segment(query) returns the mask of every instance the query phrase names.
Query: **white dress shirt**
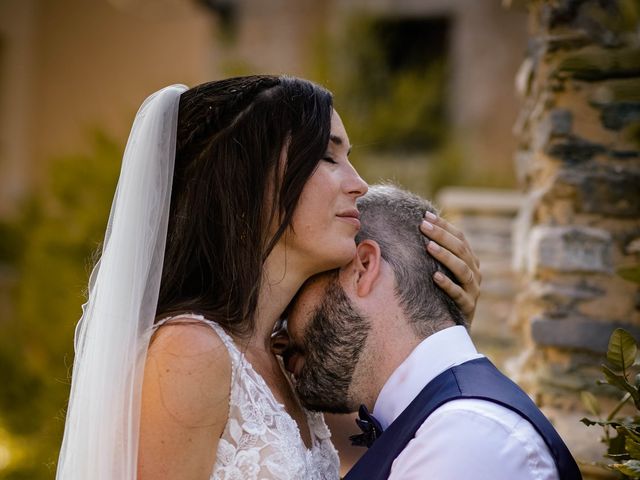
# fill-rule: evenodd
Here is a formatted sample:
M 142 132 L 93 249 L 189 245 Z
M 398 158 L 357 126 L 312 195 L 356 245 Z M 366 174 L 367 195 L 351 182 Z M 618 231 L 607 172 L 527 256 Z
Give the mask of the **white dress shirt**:
M 473 399 L 461 399 L 448 402 L 435 410 L 417 431 L 415 436 L 395 460 L 391 469 L 389 480 L 431 479 L 436 480 L 535 480 L 555 480 L 559 478 L 553 459 L 544 441 L 529 422 L 513 411 L 489 401 Z M 466 329 L 461 326 L 454 326 L 435 333 L 422 341 L 388 379 L 381 391 L 375 404 L 373 413 L 385 429 L 396 419 L 431 380 L 449 368 L 483 356 L 478 353 Z

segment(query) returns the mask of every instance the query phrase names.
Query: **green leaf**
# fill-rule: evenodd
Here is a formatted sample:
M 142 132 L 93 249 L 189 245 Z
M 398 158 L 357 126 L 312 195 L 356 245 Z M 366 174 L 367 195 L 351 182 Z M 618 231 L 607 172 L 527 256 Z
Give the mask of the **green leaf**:
M 619 422 L 621 421 L 609 420 L 592 420 L 585 417 L 580 420 L 583 424 L 588 425 L 586 426 L 599 425 L 605 427 L 611 427 L 616 428 L 623 425 Z
M 621 434 L 609 439 L 606 457 L 613 459 L 614 461 L 621 462 L 629 459 L 629 456 L 625 448 L 625 443 L 626 435 Z
M 604 373 L 606 379 L 609 384 L 618 388 L 621 390 L 629 392 L 635 404 L 636 408 L 640 409 L 640 394 L 637 389 L 632 385 L 621 375 L 617 374 L 605 365 L 602 365 L 602 370 Z
M 600 417 L 601 409 L 598 401 L 596 397 L 590 392 L 586 391 L 581 391 L 581 399 L 583 404 L 587 410 L 597 417 Z
M 619 276 L 628 281 L 638 284 L 640 284 L 640 267 L 633 267 L 621 268 L 616 271 Z
M 640 460 L 635 460 L 631 459 L 621 464 L 613 464 L 612 467 L 617 470 L 626 475 L 636 478 L 640 476 Z
M 625 441 L 625 449 L 633 459 L 640 460 L 640 442 L 637 441 L 630 437 L 627 437 Z
M 615 329 L 610 338 L 607 353 L 607 361 L 615 368 L 626 373 L 626 370 L 634 363 L 637 353 L 637 345 L 635 339 L 628 332 L 620 328 Z
M 625 434 L 632 438 L 636 442 L 640 443 L 640 435 L 636 430 L 634 427 L 638 425 L 630 424 L 624 424 L 616 428 L 620 431 L 620 429 L 624 429 Z
M 631 386 L 622 375 L 615 372 L 605 365 L 602 365 L 602 370 L 605 375 L 606 382 L 610 385 L 614 386 L 623 391 L 628 391 L 628 387 L 627 385 Z

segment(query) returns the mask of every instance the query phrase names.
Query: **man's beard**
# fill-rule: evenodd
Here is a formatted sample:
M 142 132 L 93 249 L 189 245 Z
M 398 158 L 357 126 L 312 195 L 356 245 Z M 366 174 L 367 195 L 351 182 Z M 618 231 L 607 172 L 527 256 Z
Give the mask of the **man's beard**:
M 305 359 L 304 364 L 296 381 L 295 389 L 303 405 L 308 409 L 336 413 L 346 413 L 354 411 L 358 407 L 350 401 L 349 392 L 356 366 L 364 348 L 371 326 L 369 320 L 356 311 L 341 286 L 336 275 L 326 287 L 323 300 L 313 313 L 312 318 L 305 330 L 303 339 Z

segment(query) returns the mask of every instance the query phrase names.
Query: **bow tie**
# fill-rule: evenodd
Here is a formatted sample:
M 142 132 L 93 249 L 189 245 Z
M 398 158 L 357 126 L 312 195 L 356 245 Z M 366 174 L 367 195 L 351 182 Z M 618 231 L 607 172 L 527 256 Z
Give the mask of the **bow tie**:
M 353 446 L 366 446 L 368 449 L 383 432 L 382 426 L 376 418 L 371 415 L 365 405 L 361 405 L 359 409 L 359 418 L 355 420 L 357 425 L 364 433 L 350 436 L 350 439 Z

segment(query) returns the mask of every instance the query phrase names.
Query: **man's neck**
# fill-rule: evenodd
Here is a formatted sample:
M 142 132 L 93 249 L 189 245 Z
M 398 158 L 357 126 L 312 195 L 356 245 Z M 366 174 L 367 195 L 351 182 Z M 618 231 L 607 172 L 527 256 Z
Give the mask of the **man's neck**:
M 422 340 L 416 335 L 403 315 L 399 313 L 389 318 L 388 316 L 382 321 L 376 321 L 365 346 L 361 361 L 358 364 L 354 373 L 354 379 L 358 379 L 358 383 L 354 385 L 354 393 L 357 392 L 359 403 L 363 403 L 371 412 L 381 390 L 389 378 Z
M 454 366 L 484 356 L 478 353 L 466 329 L 462 326 L 453 326 L 442 329 L 422 340 L 390 375 L 380 390 L 374 404 L 373 412 L 385 428 L 390 423 L 400 414 L 428 383 L 445 370 Z
M 365 347 L 366 356 L 361 363 L 363 367 L 361 371 L 356 370 L 354 377 L 364 379 L 359 388 L 362 398 L 362 402 L 371 412 L 382 389 L 391 376 L 416 348 L 420 344 L 428 337 L 451 326 L 455 326 L 455 322 L 447 322 L 441 323 L 438 329 L 429 335 L 418 335 L 410 324 L 408 319 L 402 314 L 398 314 L 377 323 L 378 328 L 374 328 Z

